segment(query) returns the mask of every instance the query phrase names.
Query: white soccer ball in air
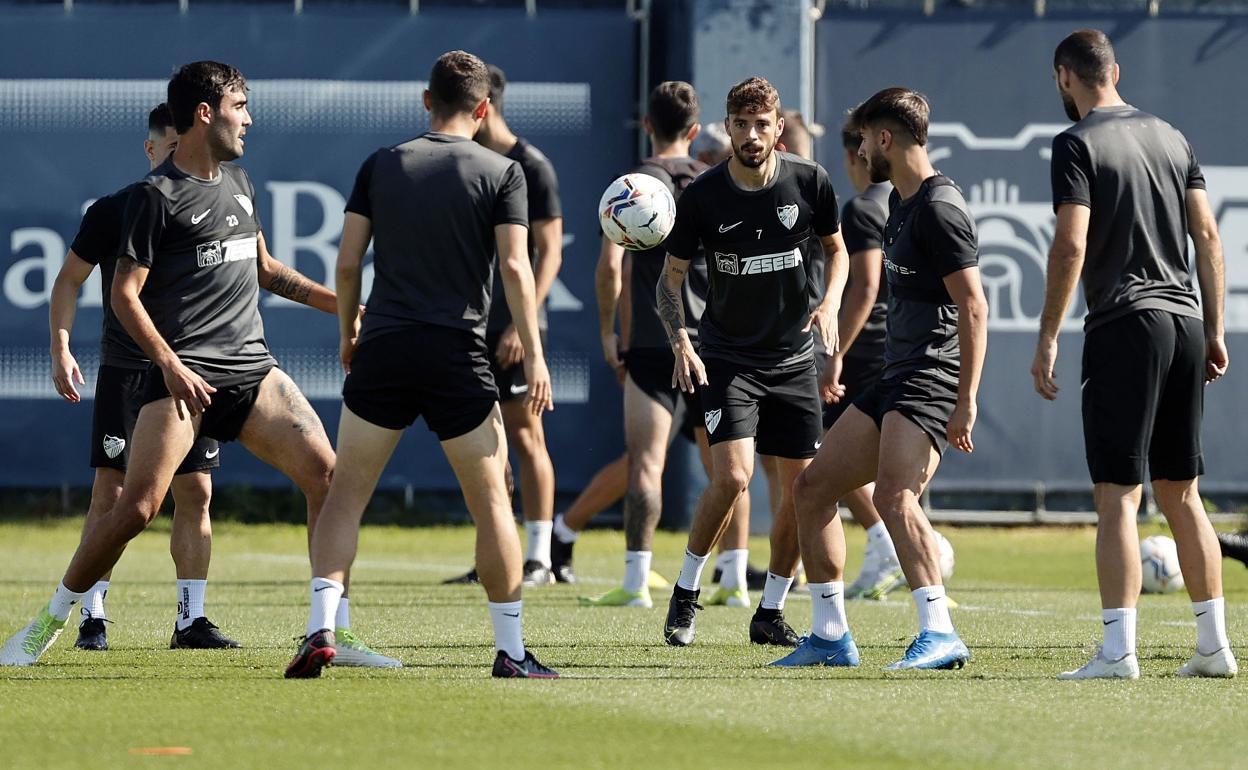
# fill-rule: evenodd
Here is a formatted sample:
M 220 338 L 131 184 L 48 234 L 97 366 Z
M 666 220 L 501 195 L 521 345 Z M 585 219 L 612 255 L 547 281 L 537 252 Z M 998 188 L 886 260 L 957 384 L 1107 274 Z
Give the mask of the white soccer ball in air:
M 1145 593 L 1171 593 L 1183 589 L 1185 584 L 1180 568 L 1176 544 L 1173 539 L 1159 534 L 1145 538 L 1140 545 L 1140 555 L 1142 566 L 1142 588 Z
M 952 576 L 954 572 L 955 562 L 955 555 L 953 547 L 949 540 L 937 531 L 933 530 L 933 534 L 937 542 L 939 553 L 939 561 L 942 578 L 942 582 L 948 581 Z
M 675 222 L 675 201 L 667 186 L 657 178 L 644 174 L 634 173 L 621 176 L 610 184 L 601 198 L 599 208 L 601 227 L 607 238 L 625 249 L 639 251 L 657 247 L 666 239 Z

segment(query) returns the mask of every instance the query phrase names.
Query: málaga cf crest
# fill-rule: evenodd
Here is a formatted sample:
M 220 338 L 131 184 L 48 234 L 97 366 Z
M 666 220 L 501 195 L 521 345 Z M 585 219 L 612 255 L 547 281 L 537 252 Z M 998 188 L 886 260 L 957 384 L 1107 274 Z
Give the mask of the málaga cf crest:
M 777 207 L 776 211 L 779 219 L 786 229 L 792 229 L 798 217 L 799 210 L 797 204 L 790 204 L 783 206 Z

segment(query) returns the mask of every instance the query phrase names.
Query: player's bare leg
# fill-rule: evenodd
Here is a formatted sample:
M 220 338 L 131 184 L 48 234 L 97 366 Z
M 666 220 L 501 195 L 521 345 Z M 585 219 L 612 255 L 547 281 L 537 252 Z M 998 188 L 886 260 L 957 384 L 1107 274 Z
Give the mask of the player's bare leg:
M 72 611 L 91 587 L 112 569 L 131 540 L 145 529 L 155 516 L 175 471 L 193 443 L 199 418 L 180 417 L 172 399 L 167 398 L 144 406 L 140 413 L 133 435 L 134 450 L 130 458 L 130 469 L 116 505 L 87 528 L 61 583 L 49 603 L 30 624 L 9 640 L 0 651 L 0 665 L 32 665 L 55 642 Z
M 170 552 L 174 562 L 177 579 L 177 613 L 171 647 L 198 649 L 238 648 L 240 644 L 221 633 L 218 627 L 207 618 L 204 607 L 212 544 L 212 529 L 209 509 L 212 496 L 211 474 L 207 470 L 176 475 L 170 485 L 175 503 L 170 544 Z
M 858 651 L 849 630 L 845 609 L 844 571 L 846 548 L 838 501 L 841 497 L 871 481 L 877 472 L 880 433 L 873 421 L 858 409 L 850 407 L 826 433 L 816 456 L 796 478 L 793 489 L 802 560 L 806 570 L 812 605 L 812 632 L 793 653 L 773 663 L 778 666 L 856 666 L 859 661 Z
M 555 472 L 545 440 L 542 418 L 532 413 L 523 400 L 511 400 L 500 405 L 509 446 L 515 451 L 520 471 L 520 497 L 528 544 L 524 567 L 524 581 L 526 585 L 543 585 L 555 582 L 551 568 L 551 534 L 553 526 L 555 487 Z
M 551 567 L 557 582 L 574 583 L 576 579 L 573 569 L 573 551 L 576 540 L 593 517 L 622 498 L 626 492 L 628 481 L 628 462 L 626 453 L 600 469 L 565 512 L 556 516 L 552 529 L 551 550 Z
M 1178 670 L 1181 676 L 1208 676 L 1229 677 L 1237 675 L 1238 667 L 1227 637 L 1222 582 L 1222 563 L 1219 543 L 1203 506 L 1196 479 L 1180 481 L 1153 480 L 1153 488 L 1157 502 L 1167 520 L 1177 545 L 1181 567 L 1197 626 L 1196 654 Z
M 747 608 L 752 606 L 747 591 L 752 587 L 748 559 L 748 545 L 751 505 L 750 494 L 747 488 L 734 505 L 729 524 L 719 542 L 714 581 L 720 585 L 707 603 L 713 605 L 722 605 Z M 713 460 L 705 428 L 695 428 L 694 433 L 701 463 L 708 479 L 713 475 Z
M 597 597 L 582 599 L 583 604 L 594 606 L 619 606 L 650 607 L 649 581 L 652 559 L 652 540 L 662 512 L 662 476 L 667 454 L 668 437 L 672 426 L 672 415 L 628 378 L 624 387 L 625 438 L 628 475 L 628 485 L 624 496 L 625 572 L 622 586 Z
M 83 617 L 79 625 L 79 633 L 74 647 L 86 650 L 104 650 L 108 649 L 106 626 L 107 617 L 105 600 L 111 579 L 111 569 L 91 587 L 82 600 L 81 613 Z M 101 467 L 95 470 L 90 502 L 80 540 L 86 537 L 87 530 L 114 507 L 120 496 L 124 480 L 124 472 L 118 469 Z
M 733 507 L 747 488 L 753 471 L 755 441 L 752 437 L 721 442 L 711 446 L 713 462 L 712 476 L 697 505 L 689 536 L 683 565 L 671 599 L 664 631 L 664 639 L 673 646 L 685 646 L 692 643 L 694 635 L 694 614 L 696 610 L 702 572 L 710 553 L 728 526 Z
M 900 412 L 892 411 L 884 415 L 880 439 L 879 463 L 873 500 L 892 538 L 918 613 L 919 634 L 901 659 L 887 667 L 892 670 L 919 668 L 961 668 L 971 655 L 953 629 L 939 565 L 939 550 L 933 531 L 920 503 L 921 496 L 940 463 L 940 455 L 925 432 Z
M 858 576 L 846 590 L 846 598 L 882 599 L 890 592 L 906 582 L 891 538 L 873 502 L 874 484 L 867 484 L 850 492 L 841 498 L 841 502 L 850 512 L 854 519 L 867 532 L 867 540 L 862 567 Z

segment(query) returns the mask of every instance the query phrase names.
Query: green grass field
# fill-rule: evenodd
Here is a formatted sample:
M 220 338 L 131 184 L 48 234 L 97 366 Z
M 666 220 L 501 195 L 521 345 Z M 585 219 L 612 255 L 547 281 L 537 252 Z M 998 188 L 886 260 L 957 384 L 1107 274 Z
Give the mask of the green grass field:
M 166 531 L 154 530 L 137 539 L 117 569 L 109 598 L 111 651 L 76 652 L 69 630 L 38 667 L 0 670 L 0 766 L 13 768 L 94 767 L 341 768 L 753 767 L 1010 768 L 1244 767 L 1243 724 L 1248 682 L 1179 680 L 1172 674 L 1193 649 L 1194 627 L 1185 595 L 1143 598 L 1138 631 L 1143 678 L 1137 682 L 1058 683 L 1055 672 L 1083 663 L 1099 633 L 1090 529 L 946 529 L 959 558 L 949 593 L 961 603 L 953 618 L 975 657 L 962 672 L 886 674 L 880 668 L 900 655 L 914 630 L 913 609 L 904 591 L 885 603 L 851 603 L 848 615 L 864 661 L 858 670 L 771 671 L 762 666 L 778 654 L 746 643 L 747 610 L 712 608 L 700 614 L 696 646 L 673 650 L 660 641 L 667 592 L 657 592 L 655 610 L 579 608 L 576 595 L 608 589 L 620 574 L 621 534 L 592 532 L 578 544 L 576 566 L 585 584 L 526 591 L 526 639 L 545 662 L 563 671 L 560 682 L 494 681 L 488 675 L 493 650 L 481 590 L 436 585 L 469 564 L 471 529 L 366 528 L 353 581 L 352 615 L 357 634 L 405 663 L 403 671 L 329 670 L 321 680 L 289 682 L 280 677 L 306 616 L 306 551 L 300 527 L 225 525 L 217 527 L 208 615 L 247 647 L 239 652 L 192 652 L 167 650 L 175 602 Z M 11 635 L 45 603 L 77 541 L 78 521 L 49 524 L 0 524 L 0 635 Z M 1248 570 L 1225 564 L 1231 641 L 1248 651 Z M 663 533 L 656 544 L 656 568 L 673 578 L 684 538 Z M 809 626 L 809 600 L 795 595 L 786 612 L 800 633 Z M 189 756 L 141 756 L 133 749 L 186 746 Z M 850 576 L 855 575 L 864 533 L 850 530 Z M 766 543 L 759 540 L 752 561 L 764 564 Z

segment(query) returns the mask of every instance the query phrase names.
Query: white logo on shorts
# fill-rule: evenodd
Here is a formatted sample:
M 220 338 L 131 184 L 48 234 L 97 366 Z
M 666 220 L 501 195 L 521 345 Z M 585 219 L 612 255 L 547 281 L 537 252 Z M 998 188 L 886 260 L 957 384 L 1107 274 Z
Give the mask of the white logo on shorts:
M 106 456 L 111 459 L 115 459 L 123 452 L 126 445 L 125 439 L 118 437 L 111 436 L 106 434 L 103 440 L 103 446 Z
M 704 419 L 706 427 L 709 433 L 713 433 L 721 421 L 722 413 L 722 408 L 705 412 Z
M 220 451 L 219 447 L 212 450 L 206 450 L 204 455 L 206 459 L 212 459 L 218 456 Z
M 513 385 L 515 384 L 509 386 L 509 390 L 512 395 L 522 395 L 528 391 L 528 384 L 520 385 Z

